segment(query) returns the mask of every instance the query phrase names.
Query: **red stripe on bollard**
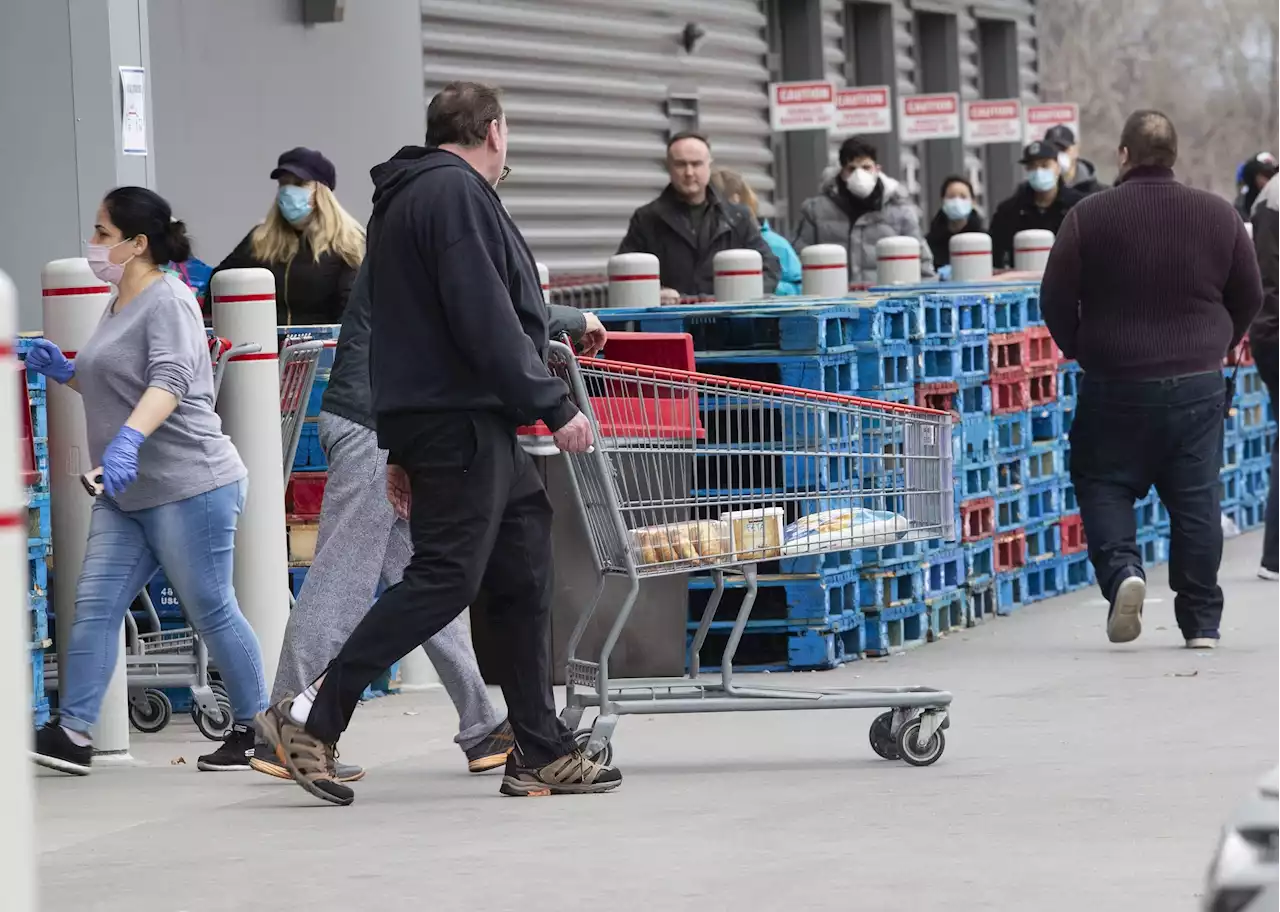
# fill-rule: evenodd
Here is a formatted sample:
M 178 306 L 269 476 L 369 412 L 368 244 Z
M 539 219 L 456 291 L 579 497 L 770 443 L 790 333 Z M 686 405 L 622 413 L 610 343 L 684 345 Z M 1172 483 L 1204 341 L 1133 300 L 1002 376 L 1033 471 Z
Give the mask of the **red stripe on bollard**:
M 48 288 L 42 290 L 42 296 L 50 297 L 109 293 L 111 289 L 107 284 L 101 286 L 74 287 L 66 288 Z
M 802 270 L 812 270 L 839 269 L 845 268 L 847 264 L 839 263 L 834 263 L 832 264 L 807 264 L 802 266 Z
M 221 296 L 216 296 L 212 299 L 214 303 L 231 303 L 261 301 L 274 301 L 275 297 L 274 293 L 268 294 L 252 294 Z
M 1050 252 L 1053 247 L 1035 247 L 1033 248 L 1015 248 L 1015 253 Z
M 733 270 L 731 271 L 721 271 L 715 273 L 715 277 L 759 276 L 762 275 L 762 270 Z
M 19 527 L 26 527 L 30 520 L 28 515 L 24 512 L 0 513 L 0 529 L 7 529 Z
M 609 281 L 655 281 L 660 279 L 659 275 L 627 275 L 609 276 Z
M 898 261 L 919 260 L 920 258 L 919 254 L 913 255 L 898 255 L 879 257 L 879 261 Z
M 953 258 L 963 256 L 985 255 L 990 256 L 993 252 L 990 250 L 976 250 L 974 251 L 958 251 L 960 252 L 952 251 L 950 255 Z

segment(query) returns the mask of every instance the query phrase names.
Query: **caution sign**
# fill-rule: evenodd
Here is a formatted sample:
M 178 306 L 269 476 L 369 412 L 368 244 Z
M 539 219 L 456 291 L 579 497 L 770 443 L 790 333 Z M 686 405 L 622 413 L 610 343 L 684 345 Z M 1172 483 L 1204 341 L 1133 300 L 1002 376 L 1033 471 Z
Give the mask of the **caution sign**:
M 899 136 L 903 142 L 914 142 L 938 139 L 952 139 L 961 137 L 960 99 L 958 93 L 941 93 L 935 94 L 904 96 L 900 98 L 899 123 Z
M 860 86 L 836 90 L 835 109 L 835 132 L 846 135 L 865 135 L 891 133 L 893 125 L 889 86 Z
M 771 83 L 769 87 L 771 128 L 776 132 L 803 130 L 830 129 L 835 123 L 834 100 L 835 92 L 833 83 L 822 81 Z
M 1023 121 L 1021 103 L 1015 99 L 1003 100 L 977 100 L 964 102 L 964 141 L 966 145 L 980 145 L 998 143 L 1020 143 L 1023 135 Z
M 1079 106 L 1074 103 L 1060 103 L 1027 105 L 1025 112 L 1025 129 L 1023 139 L 1024 143 L 1042 140 L 1047 130 L 1058 125 L 1064 125 L 1070 128 L 1078 141 L 1080 136 L 1079 115 Z

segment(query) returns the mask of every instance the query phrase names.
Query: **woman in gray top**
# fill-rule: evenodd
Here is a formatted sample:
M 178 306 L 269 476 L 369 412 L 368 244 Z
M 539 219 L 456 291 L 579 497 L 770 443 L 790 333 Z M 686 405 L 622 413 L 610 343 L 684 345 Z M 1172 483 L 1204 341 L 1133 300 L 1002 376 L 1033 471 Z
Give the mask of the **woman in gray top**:
M 191 624 L 204 639 L 230 697 L 235 725 L 220 750 L 199 759 L 202 770 L 247 769 L 253 745 L 251 719 L 268 704 L 259 641 L 238 607 L 232 584 L 234 535 L 247 490 L 247 471 L 214 410 L 212 369 L 205 330 L 195 298 L 185 283 L 162 272 L 159 265 L 187 260 L 191 248 L 182 222 L 172 219 L 170 205 L 152 191 L 134 186 L 111 190 L 101 205 L 87 253 L 93 274 L 118 288 L 92 336 L 72 362 L 49 340 L 39 340 L 27 356 L 26 367 L 79 391 L 84 402 L 90 458 L 100 467 L 102 491 L 94 501 L 87 547 L 77 588 L 76 615 L 60 676 L 60 718 L 36 732 L 34 759 L 43 766 L 82 776 L 90 771 L 92 730 L 117 659 L 120 627 L 130 602 L 160 567 L 172 583 Z

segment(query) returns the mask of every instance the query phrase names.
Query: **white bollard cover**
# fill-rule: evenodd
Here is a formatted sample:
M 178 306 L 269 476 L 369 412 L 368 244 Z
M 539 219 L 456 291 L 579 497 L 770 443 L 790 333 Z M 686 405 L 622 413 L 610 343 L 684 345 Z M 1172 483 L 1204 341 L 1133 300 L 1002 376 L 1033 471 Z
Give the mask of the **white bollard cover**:
M 544 303 L 550 304 L 550 275 L 548 267 L 544 264 L 538 261 L 536 264 Z
M 949 247 L 951 262 L 951 280 L 955 282 L 977 282 L 989 280 L 993 274 L 992 242 L 989 234 L 978 232 L 964 232 L 951 237 Z
M 845 247 L 835 244 L 816 244 L 805 247 L 799 254 L 802 266 L 802 293 L 806 296 L 833 297 L 844 297 L 848 291 L 848 255 Z
M 717 302 L 735 302 L 760 301 L 764 298 L 762 257 L 758 251 L 747 249 L 734 249 L 717 252 L 713 259 L 714 283 L 714 296 Z
M 1021 272 L 1043 273 L 1055 239 L 1053 232 L 1042 229 L 1029 229 L 1017 233 L 1014 238 L 1014 270 Z
M 921 281 L 920 244 L 916 239 L 904 236 L 895 236 L 881 239 L 876 243 L 877 267 L 877 283 L 881 285 L 916 284 Z
M 639 308 L 661 306 L 660 265 L 657 256 L 646 253 L 627 253 L 613 256 L 608 260 L 608 302 L 610 308 Z

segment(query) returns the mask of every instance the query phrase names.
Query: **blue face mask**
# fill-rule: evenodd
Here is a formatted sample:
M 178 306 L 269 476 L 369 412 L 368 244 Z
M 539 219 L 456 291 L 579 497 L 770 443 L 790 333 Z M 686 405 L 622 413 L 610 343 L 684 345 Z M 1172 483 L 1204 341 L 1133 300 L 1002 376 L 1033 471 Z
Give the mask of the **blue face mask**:
M 292 224 L 297 225 L 306 219 L 312 212 L 311 192 L 308 188 L 294 185 L 286 185 L 279 188 L 277 199 L 277 205 L 283 217 Z
M 1038 168 L 1031 171 L 1028 175 L 1028 182 L 1032 189 L 1038 192 L 1045 192 L 1057 185 L 1058 180 L 1052 169 L 1048 168 Z
M 965 198 L 946 198 L 942 204 L 942 210 L 948 219 L 954 221 L 967 220 L 973 209 L 972 201 Z

